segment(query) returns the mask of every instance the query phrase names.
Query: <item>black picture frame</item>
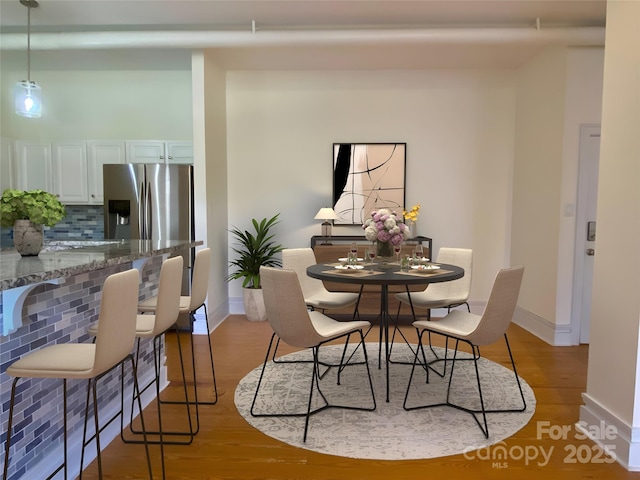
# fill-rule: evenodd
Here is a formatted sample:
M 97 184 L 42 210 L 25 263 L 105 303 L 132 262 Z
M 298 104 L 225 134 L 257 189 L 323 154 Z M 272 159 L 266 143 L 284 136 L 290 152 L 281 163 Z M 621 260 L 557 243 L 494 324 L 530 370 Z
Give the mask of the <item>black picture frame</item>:
M 333 207 L 338 217 L 333 223 L 347 225 L 361 225 L 371 212 L 380 208 L 388 208 L 401 215 L 405 205 L 406 161 L 406 143 L 401 142 L 393 143 L 373 142 L 375 143 L 333 143 Z

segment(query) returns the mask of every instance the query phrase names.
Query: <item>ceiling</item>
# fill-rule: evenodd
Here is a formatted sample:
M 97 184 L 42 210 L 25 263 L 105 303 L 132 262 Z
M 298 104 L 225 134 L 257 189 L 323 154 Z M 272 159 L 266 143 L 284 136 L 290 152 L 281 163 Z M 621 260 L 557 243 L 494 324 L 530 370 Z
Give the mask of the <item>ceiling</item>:
M 519 66 L 547 44 L 554 43 L 581 45 L 603 45 L 606 8 L 606 0 L 340 0 L 38 0 L 39 6 L 31 9 L 32 51 L 48 51 L 43 57 L 58 61 L 73 52 L 73 58 L 89 64 L 113 57 L 140 59 L 153 50 L 163 50 L 165 59 L 188 57 L 193 48 L 213 49 L 221 64 L 229 69 L 341 68 L 512 67 Z M 0 48 L 10 51 L 24 50 L 28 9 L 17 0 L 0 0 Z

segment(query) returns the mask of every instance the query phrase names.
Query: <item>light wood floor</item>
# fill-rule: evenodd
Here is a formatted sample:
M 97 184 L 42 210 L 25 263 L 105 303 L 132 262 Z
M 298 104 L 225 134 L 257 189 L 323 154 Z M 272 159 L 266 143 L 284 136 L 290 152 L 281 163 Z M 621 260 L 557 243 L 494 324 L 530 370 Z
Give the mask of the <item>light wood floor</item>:
M 444 478 L 467 479 L 538 479 L 542 478 L 583 479 L 639 479 L 640 474 L 628 472 L 618 464 L 597 463 L 601 452 L 590 441 L 576 440 L 573 424 L 578 421 L 581 393 L 585 391 L 588 347 L 551 347 L 514 324 L 510 329 L 509 336 L 519 374 L 533 387 L 537 400 L 536 412 L 528 425 L 504 442 L 509 456 L 500 469 L 494 464 L 495 460 L 478 458 L 470 460 L 461 455 L 426 460 L 396 461 L 357 460 L 320 454 L 288 446 L 261 433 L 248 425 L 234 407 L 234 390 L 239 380 L 262 362 L 271 332 L 268 322 L 249 322 L 242 316 L 232 316 L 213 332 L 211 339 L 213 345 L 219 396 L 218 405 L 200 407 L 201 429 L 191 446 L 168 446 L 165 453 L 168 479 L 176 480 L 189 479 L 403 479 Z M 105 479 L 145 478 L 143 447 L 136 445 L 125 445 L 117 438 L 103 454 Z M 199 393 L 207 387 L 205 336 L 196 336 L 197 360 L 202 367 L 198 368 Z M 545 421 L 554 426 L 567 426 L 570 430 L 566 440 L 551 440 L 548 435 L 538 435 L 537 424 Z M 526 464 L 524 459 L 513 458 L 525 449 L 553 450 L 547 465 L 539 467 L 540 457 Z M 175 385 L 178 378 L 175 335 L 168 335 L 169 375 Z M 482 348 L 482 355 L 507 366 L 508 358 L 502 342 L 494 346 Z M 173 405 L 163 419 L 174 424 L 182 411 L 173 411 Z M 153 447 L 155 478 L 159 478 L 159 447 Z M 97 478 L 94 461 L 84 478 Z M 413 328 L 407 326 L 404 330 L 411 340 L 416 338 Z M 150 418 L 153 410 L 150 406 L 145 412 L 145 418 Z M 283 346 L 280 351 L 284 353 L 293 349 Z M 377 340 L 377 331 L 372 333 L 372 341 Z M 580 459 L 592 458 L 590 462 L 581 463 Z M 174 394 L 173 385 L 166 394 Z M 574 455 L 579 450 L 582 457 Z

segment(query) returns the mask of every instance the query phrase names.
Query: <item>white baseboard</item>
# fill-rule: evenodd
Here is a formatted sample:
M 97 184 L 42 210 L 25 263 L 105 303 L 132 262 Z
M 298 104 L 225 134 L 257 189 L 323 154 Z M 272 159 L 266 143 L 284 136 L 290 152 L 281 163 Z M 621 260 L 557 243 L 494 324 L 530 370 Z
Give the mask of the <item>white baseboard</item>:
M 587 393 L 582 393 L 584 405 L 580 407 L 580 423 L 576 426 L 591 438 L 597 444 L 604 449 L 629 471 L 640 471 L 640 428 L 634 428 L 623 421 Z
M 241 315 L 245 314 L 243 297 L 229 297 L 229 313 L 233 315 Z
M 203 307 L 195 312 L 195 321 L 193 325 L 193 334 L 200 335 L 205 335 L 209 334 L 217 328 L 228 316 L 225 305 L 221 305 L 218 309 L 212 310 L 208 309 L 209 331 L 207 331 L 206 320 Z M 242 313 L 244 313 L 243 309 Z
M 571 329 L 571 325 L 558 325 L 554 323 L 520 307 L 516 307 L 513 318 L 513 322 L 553 346 L 569 346 L 574 344 L 572 340 Z

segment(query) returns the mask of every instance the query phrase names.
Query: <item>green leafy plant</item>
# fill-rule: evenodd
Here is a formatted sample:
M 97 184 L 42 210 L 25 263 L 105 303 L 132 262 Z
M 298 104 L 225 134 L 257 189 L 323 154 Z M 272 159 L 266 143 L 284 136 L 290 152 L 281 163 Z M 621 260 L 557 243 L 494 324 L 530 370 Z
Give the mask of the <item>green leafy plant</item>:
M 16 220 L 29 220 L 36 224 L 42 224 L 48 226 L 53 226 L 62 220 L 66 215 L 66 210 L 63 204 L 52 194 L 42 190 L 36 190 L 26 191 L 22 190 L 6 189 L 0 198 L 0 225 L 7 227 L 13 226 Z
M 273 241 L 274 235 L 270 234 L 270 229 L 279 222 L 279 213 L 269 219 L 265 218 L 259 222 L 255 219 L 251 219 L 255 232 L 243 231 L 235 227 L 230 231 L 236 238 L 239 248 L 231 248 L 238 256 L 238 258 L 230 262 L 230 266 L 236 268 L 236 271 L 230 274 L 227 279 L 228 281 L 243 278 L 243 287 L 248 288 L 261 288 L 259 272 L 260 266 L 281 266 L 280 260 L 276 259 L 275 255 L 283 250 L 283 246 Z

